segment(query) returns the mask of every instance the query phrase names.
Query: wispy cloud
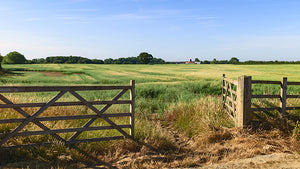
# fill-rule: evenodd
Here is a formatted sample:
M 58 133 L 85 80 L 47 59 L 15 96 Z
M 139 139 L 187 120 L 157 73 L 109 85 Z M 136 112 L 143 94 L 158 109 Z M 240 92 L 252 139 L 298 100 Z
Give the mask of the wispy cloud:
M 36 18 L 28 18 L 24 20 L 28 22 L 39 21 L 43 19 L 40 18 L 34 17 Z
M 98 20 L 94 18 L 83 17 L 75 16 L 56 16 L 55 19 L 57 20 L 61 20 L 66 22 L 64 23 L 70 23 L 74 24 L 72 23 L 81 24 L 87 24 L 94 23 Z
M 65 9 L 65 11 L 78 12 L 95 12 L 100 10 L 97 9 L 91 9 L 85 8 L 87 9 L 83 8 L 81 9 Z
M 55 19 L 64 20 L 82 20 L 85 18 L 80 17 L 68 16 L 56 16 Z
M 195 22 L 202 21 L 214 20 L 218 19 L 217 17 L 208 15 L 199 15 L 191 14 L 189 9 L 165 9 L 163 10 L 153 10 L 139 11 L 131 13 L 127 13 L 110 15 L 105 15 L 99 18 L 99 19 L 118 20 L 162 20 L 166 19 L 171 20 L 176 20 L 195 21 Z
M 1 8 L 0 6 L 0 12 L 4 12 L 11 11 L 14 9 L 12 8 Z
M 116 20 L 142 20 L 153 19 L 153 17 L 152 16 L 142 15 L 134 13 L 126 13 L 122 14 L 108 15 L 100 17 L 99 19 L 103 19 Z

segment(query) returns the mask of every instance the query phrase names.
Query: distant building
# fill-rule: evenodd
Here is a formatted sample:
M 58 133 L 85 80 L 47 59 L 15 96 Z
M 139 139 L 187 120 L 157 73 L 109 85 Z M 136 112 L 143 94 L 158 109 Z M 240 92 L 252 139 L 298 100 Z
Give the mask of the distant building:
M 195 62 L 191 61 L 186 61 L 185 64 L 197 64 Z
M 190 61 L 186 61 L 185 64 L 201 64 L 201 62 L 196 62 Z

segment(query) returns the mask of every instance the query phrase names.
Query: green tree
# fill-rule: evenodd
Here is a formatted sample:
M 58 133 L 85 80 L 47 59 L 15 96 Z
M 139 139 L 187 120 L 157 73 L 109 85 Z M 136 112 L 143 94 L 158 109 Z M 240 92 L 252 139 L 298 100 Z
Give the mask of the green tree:
M 239 63 L 239 59 L 235 57 L 232 57 L 229 61 L 230 64 L 234 64 Z
M 197 58 L 195 58 L 195 62 L 199 62 L 201 61 Z
M 109 59 L 105 59 L 104 62 L 104 64 L 113 64 L 114 63 L 114 59 L 110 58 Z
M 138 55 L 140 56 L 137 56 L 137 60 L 141 63 L 144 64 L 146 64 L 151 63 L 149 62 L 153 60 L 153 56 L 152 55 L 147 53 L 148 52 L 143 52 Z
M 4 57 L 2 63 L 5 64 L 24 64 L 26 62 L 26 58 L 23 56 L 25 55 L 23 55 L 18 52 L 14 51 L 15 52 L 11 52 Z
M 218 61 L 214 58 L 213 61 L 209 62 L 212 64 L 217 64 Z

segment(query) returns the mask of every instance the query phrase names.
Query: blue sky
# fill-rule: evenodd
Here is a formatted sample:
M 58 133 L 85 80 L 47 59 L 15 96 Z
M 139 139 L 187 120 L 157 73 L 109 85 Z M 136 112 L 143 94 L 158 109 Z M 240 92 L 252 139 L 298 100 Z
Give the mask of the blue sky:
M 0 52 L 3 56 L 12 51 L 17 51 L 25 55 L 26 59 L 41 58 L 58 55 L 68 56 L 70 55 L 101 59 L 137 56 L 141 52 L 151 53 L 154 57 L 161 58 L 167 61 L 183 61 L 196 58 L 201 60 L 226 59 L 237 57 L 241 60 L 300 60 L 300 0 L 295 0 L 0 0 Z

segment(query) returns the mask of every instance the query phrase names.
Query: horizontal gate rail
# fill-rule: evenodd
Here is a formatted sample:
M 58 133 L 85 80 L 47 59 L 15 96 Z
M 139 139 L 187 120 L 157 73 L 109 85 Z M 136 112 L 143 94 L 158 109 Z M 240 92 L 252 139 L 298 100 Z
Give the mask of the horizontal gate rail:
M 60 142 L 67 144 L 72 144 L 84 142 L 105 141 L 127 138 L 134 139 L 134 126 L 135 86 L 134 80 L 132 80 L 129 86 L 0 86 L 0 96 L 0 100 L 5 103 L 0 105 L 0 109 L 13 109 L 23 116 L 23 118 L 18 118 L 0 119 L 0 125 L 16 123 L 17 127 L 8 133 L 0 133 L 0 149 L 34 146 L 39 145 L 48 145 L 53 143 L 48 142 L 42 143 L 36 143 L 24 145 L 13 145 L 7 144 L 11 138 L 18 137 L 40 135 L 50 134 L 51 135 Z M 14 103 L 4 96 L 1 93 L 23 93 L 25 92 L 58 92 L 58 94 L 46 103 Z M 55 116 L 37 117 L 50 107 L 54 107 L 56 106 L 85 106 L 91 110 L 94 114 L 73 115 L 65 116 Z M 79 91 L 90 91 L 92 90 L 121 90 L 112 100 L 104 101 L 88 101 L 76 92 Z M 80 119 L 89 119 L 88 122 L 81 127 L 57 129 L 53 129 L 49 128 L 40 122 L 46 122 L 64 120 L 78 120 Z M 78 137 L 81 133 L 86 131 L 111 130 L 117 130 L 122 136 L 117 136 L 94 138 L 78 139 Z M 117 104 L 126 104 L 130 105 L 130 112 L 122 113 L 105 113 L 111 106 Z M 69 93 L 80 101 L 60 102 L 55 102 L 67 93 Z M 118 125 L 109 118 L 115 118 L 130 117 L 129 124 Z M 37 131 L 21 131 L 31 122 L 43 130 Z M 101 119 L 108 123 L 108 126 L 91 126 L 96 119 Z M 58 133 L 68 133 L 71 132 L 76 132 L 69 139 L 65 139 L 58 135 Z M 21 108 L 33 108 L 35 107 L 39 108 L 36 112 L 31 115 Z M 130 91 L 130 99 L 126 100 L 118 100 L 128 91 Z M 99 110 L 95 105 L 106 105 Z M 124 129 L 129 129 L 129 133 L 123 130 Z
M 97 90 L 111 90 L 126 89 L 130 89 L 133 87 L 131 86 L 1 86 L 0 89 L 0 93 L 6 93 L 31 92 L 43 92 L 62 91 L 78 91 Z

